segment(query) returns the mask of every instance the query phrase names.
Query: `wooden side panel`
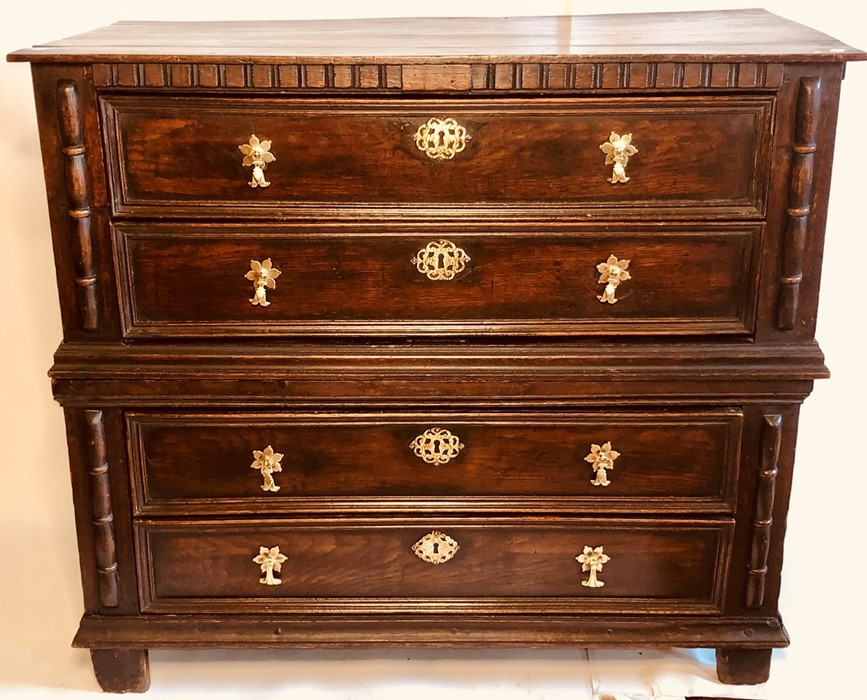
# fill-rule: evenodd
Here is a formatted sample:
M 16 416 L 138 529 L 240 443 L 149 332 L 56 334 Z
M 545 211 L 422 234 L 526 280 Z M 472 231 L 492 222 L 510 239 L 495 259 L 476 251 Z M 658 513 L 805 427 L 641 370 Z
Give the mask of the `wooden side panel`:
M 65 413 L 81 572 L 85 611 L 107 615 L 131 615 L 139 612 L 136 590 L 136 564 L 133 551 L 130 483 L 124 448 L 124 429 L 120 411 L 95 408 L 90 404 L 86 409 L 67 409 Z
M 788 216 L 783 247 L 777 325 L 780 330 L 792 330 L 798 324 L 801 281 L 803 277 L 804 255 L 810 223 L 815 158 L 822 93 L 822 80 L 817 75 L 800 79 L 796 106 L 795 131 L 792 147 L 793 153 L 789 176 L 789 198 L 787 210 Z
M 811 342 L 815 334 L 825 235 L 836 136 L 837 110 L 843 75 L 843 66 L 812 64 L 786 65 L 785 79 L 777 97 L 774 119 L 774 164 L 768 198 L 766 225 L 764 233 L 759 298 L 760 312 L 757 325 L 757 342 Z
M 63 327 L 65 340 L 107 340 L 119 338 L 119 318 L 112 244 L 108 226 L 106 182 L 96 94 L 88 67 L 73 64 L 63 66 L 41 65 L 33 66 L 34 91 L 39 124 L 39 131 Z

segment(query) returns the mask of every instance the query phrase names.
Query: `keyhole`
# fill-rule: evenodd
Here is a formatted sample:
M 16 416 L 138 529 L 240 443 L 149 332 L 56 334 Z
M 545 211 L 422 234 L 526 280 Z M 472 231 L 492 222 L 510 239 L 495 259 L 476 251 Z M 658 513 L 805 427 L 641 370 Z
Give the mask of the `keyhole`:
M 439 554 L 439 544 L 437 543 L 433 543 L 433 553 L 435 554 Z
M 445 254 L 443 253 L 439 253 L 437 257 L 437 267 L 441 269 L 445 267 Z

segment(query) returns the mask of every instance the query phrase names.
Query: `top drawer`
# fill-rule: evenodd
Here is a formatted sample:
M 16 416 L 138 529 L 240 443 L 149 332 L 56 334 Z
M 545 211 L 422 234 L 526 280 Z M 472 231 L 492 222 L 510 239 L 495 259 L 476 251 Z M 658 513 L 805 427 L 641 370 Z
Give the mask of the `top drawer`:
M 149 216 L 267 217 L 282 209 L 296 216 L 336 216 L 357 213 L 440 215 L 521 216 L 582 216 L 595 219 L 712 217 L 759 218 L 764 210 L 772 97 L 661 98 L 490 100 L 367 100 L 177 97 L 155 94 L 130 96 L 112 95 L 103 99 L 113 204 L 117 214 Z M 271 145 L 258 181 L 240 148 L 254 136 Z M 631 133 L 631 150 L 609 148 L 608 164 L 601 145 Z

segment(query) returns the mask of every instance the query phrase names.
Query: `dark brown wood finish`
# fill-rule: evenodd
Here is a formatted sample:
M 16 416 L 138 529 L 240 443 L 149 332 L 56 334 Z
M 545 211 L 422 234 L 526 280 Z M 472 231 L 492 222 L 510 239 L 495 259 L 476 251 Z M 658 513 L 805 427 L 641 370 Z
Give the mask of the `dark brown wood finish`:
M 789 205 L 787 209 L 788 220 L 785 235 L 782 259 L 780 285 L 780 297 L 778 303 L 778 327 L 783 330 L 792 330 L 798 321 L 800 285 L 803 277 L 804 255 L 809 227 L 809 217 L 812 211 L 811 201 L 815 152 L 822 93 L 822 82 L 819 76 L 810 76 L 801 79 L 799 84 L 794 142 L 792 146 L 793 155 L 790 168 Z
M 718 648 L 716 653 L 718 674 L 721 682 L 742 685 L 751 685 L 763 683 L 768 680 L 770 671 L 771 649 L 754 649 Z
M 252 354 L 249 345 L 205 344 L 171 345 L 149 343 L 60 346 L 52 373 L 55 398 L 65 406 L 82 406 L 91 396 L 99 396 L 104 405 L 126 407 L 211 406 L 278 410 L 282 406 L 365 408 L 372 406 L 411 410 L 416 406 L 477 409 L 585 408 L 592 410 L 638 406 L 677 408 L 711 403 L 728 406 L 772 402 L 801 402 L 811 392 L 814 380 L 829 376 L 816 343 L 799 346 L 683 342 L 627 344 L 601 340 L 553 344 L 387 344 L 360 347 L 354 344 L 256 344 Z M 99 357 L 100 373 L 94 373 L 93 362 Z M 128 381 L 132 371 L 137 381 Z
M 155 216 L 169 208 L 189 215 L 264 217 L 291 208 L 296 216 L 307 206 L 319 204 L 312 214 L 344 204 L 473 209 L 504 205 L 542 206 L 563 213 L 595 212 L 595 218 L 646 217 L 650 212 L 676 219 L 698 214 L 732 217 L 761 216 L 768 171 L 766 134 L 772 105 L 771 97 L 709 99 L 705 98 L 545 100 L 517 103 L 512 100 L 339 101 L 315 100 L 239 100 L 153 95 L 109 97 L 103 103 L 116 213 Z M 472 136 L 464 150 L 443 163 L 432 159 L 417 147 L 412 137 L 420 126 L 437 115 L 453 118 Z M 271 151 L 278 159 L 268 167 L 269 188 L 252 188 L 238 148 L 253 134 L 272 142 Z M 629 163 L 629 182 L 610 185 L 611 169 L 599 147 L 613 133 L 632 133 L 638 152 Z
M 33 66 L 35 104 L 40 117 L 38 125 L 58 288 L 64 291 L 60 296 L 60 307 L 65 340 L 96 341 L 119 338 L 119 319 L 112 245 L 108 224 L 108 196 L 96 91 L 86 67 L 77 65 L 63 66 Z M 66 153 L 71 147 L 75 153 Z
M 753 539 L 751 547 L 746 605 L 748 609 L 761 607 L 764 599 L 765 578 L 767 574 L 767 560 L 770 547 L 773 508 L 782 430 L 782 416 L 777 414 L 765 415 L 762 430 L 761 461 L 759 478 L 756 490 Z
M 739 410 L 685 411 L 662 410 L 627 413 L 552 413 L 530 412 L 489 414 L 352 412 L 333 414 L 126 413 L 137 513 L 155 515 L 259 513 L 431 510 L 551 511 L 732 513 L 743 417 Z M 435 426 L 451 431 L 464 446 L 455 457 L 440 465 L 424 462 L 411 446 L 417 437 Z M 251 466 L 254 451 L 268 447 L 283 455 L 281 472 L 273 476 L 280 490 L 263 492 L 263 476 Z M 619 452 L 605 486 L 593 486 L 594 471 L 585 459 L 593 446 L 608 442 Z
M 95 555 L 99 580 L 100 604 L 104 607 L 116 607 L 118 603 L 118 579 L 116 549 L 112 507 L 104 421 L 102 410 L 87 410 L 84 414 L 87 427 L 88 467 Z
M 147 650 L 127 650 L 113 649 L 107 650 L 91 649 L 90 653 L 95 674 L 100 685 L 104 691 L 117 693 L 134 692 L 146 692 L 150 686 L 149 658 Z
M 590 335 L 747 335 L 752 331 L 756 293 L 754 266 L 760 229 L 757 225 L 700 228 L 672 225 L 659 229 L 630 226 L 538 230 L 530 228 L 492 233 L 442 228 L 387 234 L 377 227 L 335 232 L 307 227 L 288 229 L 265 224 L 221 226 L 119 224 L 116 229 L 125 325 L 129 337 L 316 335 L 447 335 L 451 334 Z M 470 259 L 452 280 L 431 280 L 411 262 L 429 243 L 447 240 L 462 249 Z M 244 277 L 252 261 L 269 258 L 281 274 L 274 289 L 267 292 L 270 307 L 252 306 L 253 284 Z M 615 304 L 599 303 L 604 289 L 597 266 L 613 254 L 628 261 L 632 279 L 621 284 Z
M 61 139 L 63 143 L 62 153 L 66 156 L 66 186 L 69 203 L 70 230 L 75 256 L 76 275 L 75 282 L 78 287 L 78 305 L 81 327 L 90 331 L 98 329 L 99 324 L 96 288 L 97 278 L 95 274 L 91 220 L 91 187 L 87 164 L 87 152 L 83 136 L 83 116 L 76 82 L 72 80 L 58 81 L 58 97 Z
M 32 63 L 64 333 L 51 375 L 55 397 L 65 407 L 85 610 L 75 645 L 90 648 L 98 681 L 108 691 L 146 690 L 148 648 L 227 646 L 716 646 L 721 681 L 750 684 L 767 679 L 771 649 L 789 643 L 777 609 L 799 405 L 827 370 L 814 336 L 837 108 L 844 64 L 867 54 L 760 10 L 626 16 L 272 23 L 125 23 L 8 56 Z M 431 116 L 454 117 L 472 137 L 452 161 L 434 162 L 416 147 L 411 135 Z M 452 281 L 429 280 L 410 262 L 422 247 L 445 238 L 471 258 Z M 410 442 L 433 426 L 451 430 L 464 446 L 447 464 L 429 465 L 413 454 Z M 238 147 L 253 134 L 273 141 L 268 187 L 252 188 Z M 600 147 L 612 131 L 631 134 L 638 149 L 626 168 L 629 181 L 613 184 Z M 460 542 L 454 559 L 434 566 L 413 554 L 412 544 L 436 528 Z M 250 261 L 269 258 L 282 272 L 265 308 L 251 305 Z M 602 304 L 598 265 L 612 254 L 631 261 L 616 304 Z M 269 445 L 284 454 L 278 492 L 265 492 L 252 454 Z M 605 486 L 591 485 L 590 446 L 610 441 L 620 454 Z M 280 586 L 259 584 L 258 547 L 280 546 L 286 557 Z M 604 546 L 603 588 L 590 589 L 576 557 L 586 546 Z
M 451 519 L 442 517 L 379 521 L 186 521 L 143 521 L 137 528 L 137 547 L 143 574 L 141 581 L 142 610 L 146 612 L 234 612 L 240 603 L 251 612 L 393 613 L 398 612 L 504 612 L 508 613 L 621 612 L 625 606 L 634 613 L 665 612 L 720 613 L 732 521 L 546 520 Z M 456 540 L 460 548 L 451 560 L 436 565 L 422 560 L 412 550 L 413 544 L 435 529 Z M 592 589 L 581 584 L 588 578 L 575 558 L 586 546 L 602 547 L 610 559 L 598 576 L 605 586 Z M 287 558 L 279 575 L 281 585 L 263 585 L 259 565 L 252 561 L 262 547 L 278 547 Z
M 123 422 L 120 411 L 91 404 L 85 408 L 65 409 L 66 427 L 81 572 L 86 613 L 135 614 L 139 611 L 136 580 L 136 569 L 133 545 L 130 481 L 125 470 L 125 446 Z
M 388 616 L 386 625 L 378 615 L 291 615 L 274 613 L 257 615 L 155 614 L 132 617 L 91 615 L 84 617 L 73 645 L 81 648 L 136 649 L 146 642 L 153 648 L 202 648 L 225 647 L 268 648 L 287 646 L 298 647 L 518 647 L 522 648 L 572 646 L 595 648 L 617 646 L 633 647 L 682 646 L 705 648 L 736 644 L 745 650 L 786 647 L 790 640 L 777 617 L 721 617 L 697 615 L 545 615 L 399 614 Z

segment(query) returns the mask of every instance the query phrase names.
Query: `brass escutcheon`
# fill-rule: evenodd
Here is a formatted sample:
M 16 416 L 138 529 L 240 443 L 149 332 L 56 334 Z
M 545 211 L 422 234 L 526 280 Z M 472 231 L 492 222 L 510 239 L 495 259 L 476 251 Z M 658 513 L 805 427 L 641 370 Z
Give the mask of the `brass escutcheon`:
M 456 435 L 445 429 L 434 427 L 425 431 L 414 439 L 409 445 L 415 455 L 427 463 L 438 465 L 446 464 L 452 459 L 456 457 L 465 446 Z
M 425 561 L 436 565 L 448 561 L 453 558 L 456 553 L 460 548 L 457 542 L 447 535 L 437 530 L 434 530 L 423 537 L 411 547 L 418 557 Z
M 456 275 L 464 270 L 466 265 L 471 259 L 464 250 L 447 240 L 443 239 L 428 243 L 424 248 L 418 251 L 411 261 L 418 271 L 426 276 L 431 280 L 452 280 Z
M 453 159 L 456 154 L 463 151 L 471 137 L 467 133 L 467 129 L 456 122 L 454 118 L 432 117 L 425 123 L 421 125 L 412 137 L 418 149 L 422 151 L 430 158 L 437 161 L 444 161 Z

